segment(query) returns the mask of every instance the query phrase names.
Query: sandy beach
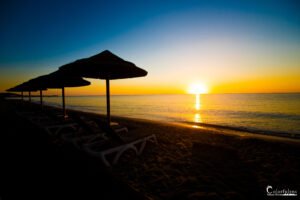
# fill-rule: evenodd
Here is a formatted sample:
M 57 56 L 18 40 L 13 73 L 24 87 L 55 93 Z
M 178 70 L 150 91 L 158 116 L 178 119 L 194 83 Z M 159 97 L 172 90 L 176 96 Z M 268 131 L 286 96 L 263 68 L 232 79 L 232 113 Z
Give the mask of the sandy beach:
M 1 99 L 1 116 L 4 130 L 1 135 L 1 154 L 3 154 L 4 167 L 1 171 L 2 180 L 5 184 L 1 191 L 1 199 L 15 199 L 19 195 L 36 199 L 42 197 L 37 193 L 42 192 L 44 196 L 56 199 L 69 197 L 83 199 L 94 199 L 98 198 L 110 199 L 114 198 L 147 199 L 267 199 L 266 186 L 270 187 L 300 191 L 299 179 L 300 175 L 300 144 L 299 140 L 253 134 L 207 127 L 196 127 L 171 123 L 163 123 L 154 121 L 116 117 L 111 118 L 129 129 L 128 134 L 138 137 L 155 134 L 159 144 L 148 143 L 141 156 L 124 155 L 117 164 L 111 167 L 104 167 L 100 160 L 77 150 L 68 144 L 60 143 L 57 138 L 47 136 L 45 132 L 39 129 L 25 120 L 18 117 L 14 112 L 14 105 Z M 68 111 L 71 115 L 74 112 L 95 120 L 105 117 L 96 114 Z M 30 178 L 34 182 L 29 182 Z
M 154 122 L 138 120 L 134 121 L 118 119 L 128 126 L 132 124 L 136 131 L 142 130 L 143 134 L 155 133 L 158 137 L 159 145 L 155 147 L 148 148 L 144 156 L 139 157 L 131 163 L 124 162 L 111 170 L 116 173 L 134 189 L 144 194 L 151 199 L 247 199 L 266 198 L 266 186 L 271 185 L 281 188 L 300 189 L 298 178 L 300 177 L 300 161 L 299 157 L 300 149 L 300 145 L 299 141 L 290 140 L 285 138 L 273 137 L 219 129 L 201 128 L 196 128 L 171 124 L 166 124 Z

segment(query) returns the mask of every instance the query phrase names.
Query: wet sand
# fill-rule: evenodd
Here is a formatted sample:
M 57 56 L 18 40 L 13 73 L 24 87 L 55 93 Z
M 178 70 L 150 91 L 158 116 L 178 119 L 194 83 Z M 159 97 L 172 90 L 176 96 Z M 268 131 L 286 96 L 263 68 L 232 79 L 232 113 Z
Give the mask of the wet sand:
M 155 133 L 159 144 L 149 144 L 141 156 L 124 155 L 118 164 L 108 168 L 103 166 L 98 158 L 91 157 L 68 146 L 60 145 L 59 147 L 40 130 L 17 117 L 11 113 L 9 118 L 5 117 L 9 110 L 6 102 L 1 101 L 2 122 L 5 122 L 6 131 L 1 137 L 2 149 L 0 153 L 4 154 L 5 167 L 1 174 L 6 175 L 6 171 L 10 173 L 5 179 L 6 185 L 1 192 L 3 197 L 13 195 L 15 186 L 25 190 L 25 194 L 32 195 L 32 191 L 43 191 L 56 199 L 56 190 L 64 190 L 65 185 L 73 185 L 73 190 L 65 189 L 64 195 L 72 194 L 72 197 L 87 196 L 81 199 L 93 199 L 94 195 L 106 197 L 110 195 L 117 195 L 116 198 L 126 195 L 136 198 L 157 199 L 253 199 L 257 198 L 262 199 L 267 198 L 265 188 L 269 185 L 280 188 L 300 191 L 300 141 L 291 139 L 265 136 L 207 127 L 194 128 L 188 125 L 154 122 L 155 121 L 116 117 L 112 117 L 112 121 L 116 121 L 129 128 L 129 134 L 139 137 Z M 85 115 L 96 120 L 104 117 L 99 115 L 89 113 L 75 112 L 81 115 Z M 30 174 L 34 174 L 35 184 L 30 188 L 27 181 L 33 178 Z M 98 180 L 99 186 L 91 183 Z M 58 184 L 47 184 L 50 180 Z M 48 187 L 42 187 L 40 183 L 44 184 Z M 8 126 L 11 122 L 14 126 Z

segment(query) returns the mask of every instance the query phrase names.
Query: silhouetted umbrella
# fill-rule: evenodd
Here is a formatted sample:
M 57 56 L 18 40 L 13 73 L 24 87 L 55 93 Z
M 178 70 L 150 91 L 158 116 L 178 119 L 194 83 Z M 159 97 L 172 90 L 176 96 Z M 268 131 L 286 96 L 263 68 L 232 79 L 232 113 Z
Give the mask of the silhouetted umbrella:
M 5 91 L 12 92 L 21 92 L 22 99 L 23 101 L 23 92 L 25 92 L 25 91 L 29 92 L 29 102 L 31 102 L 31 92 L 33 91 L 37 91 L 37 89 L 31 86 L 28 82 L 29 81 L 25 82 L 14 87 L 7 90 Z
M 20 88 L 22 87 L 17 87 L 21 85 L 19 85 L 14 87 L 13 87 L 6 90 L 8 92 L 21 92 L 21 98 L 23 101 L 23 94 L 24 90 L 22 89 Z
M 43 106 L 43 96 L 42 91 L 47 90 L 47 88 L 42 86 L 43 85 L 37 84 L 36 80 L 37 78 L 33 79 L 32 79 L 27 82 L 28 85 L 32 88 L 34 88 L 39 91 L 40 95 L 39 93 L 40 99 L 40 105 Z
M 78 60 L 60 67 L 59 70 L 63 71 L 67 73 L 77 75 L 83 77 L 89 78 L 106 79 L 106 86 L 107 108 L 107 120 L 110 125 L 110 97 L 109 84 L 109 80 L 129 78 L 140 77 L 148 75 L 146 71 L 138 67 L 134 64 L 130 62 L 126 61 L 107 50 L 91 57 Z
M 66 116 L 65 101 L 65 87 L 74 87 L 85 86 L 90 85 L 90 82 L 85 80 L 78 76 L 73 76 L 67 75 L 64 73 L 60 71 L 56 71 L 47 75 L 40 76 L 29 81 L 32 86 L 36 88 L 57 88 L 62 89 L 62 100 L 63 114 L 64 118 Z

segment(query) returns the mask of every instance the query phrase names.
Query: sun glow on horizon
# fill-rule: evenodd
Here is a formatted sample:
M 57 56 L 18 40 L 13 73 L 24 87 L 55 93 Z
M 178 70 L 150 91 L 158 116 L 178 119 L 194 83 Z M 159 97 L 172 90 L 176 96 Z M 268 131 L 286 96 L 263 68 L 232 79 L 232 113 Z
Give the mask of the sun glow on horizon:
M 189 85 L 188 88 L 187 92 L 190 94 L 204 94 L 208 93 L 208 88 L 205 84 L 201 83 L 193 83 Z

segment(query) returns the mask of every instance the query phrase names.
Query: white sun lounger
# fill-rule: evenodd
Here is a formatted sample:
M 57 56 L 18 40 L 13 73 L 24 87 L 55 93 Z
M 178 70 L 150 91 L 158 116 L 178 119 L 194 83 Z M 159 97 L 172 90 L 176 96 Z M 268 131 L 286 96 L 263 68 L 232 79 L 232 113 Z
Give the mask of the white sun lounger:
M 100 151 L 96 151 L 91 148 L 95 145 L 93 144 L 87 144 L 83 146 L 83 149 L 89 154 L 93 156 L 95 156 L 101 159 L 104 164 L 108 167 L 117 164 L 122 154 L 128 150 L 133 150 L 136 154 L 137 155 L 141 155 L 146 145 L 147 141 L 150 141 L 156 144 L 157 144 L 157 140 L 156 136 L 153 134 L 148 136 L 147 136 L 133 141 L 128 143 L 123 144 L 119 146 L 104 150 Z M 112 155 L 113 157 L 112 161 L 111 162 L 107 160 L 107 155 Z
M 72 122 L 57 121 L 52 119 L 48 116 L 46 114 L 34 112 L 17 112 L 18 115 L 28 120 L 32 123 L 45 130 L 49 135 L 54 136 L 58 135 L 61 132 L 67 128 L 71 128 L 73 130 L 77 130 L 79 124 Z
M 78 127 L 78 124 L 74 123 L 67 123 L 63 124 L 59 124 L 51 125 L 42 126 L 42 127 L 49 135 L 54 136 L 55 136 L 61 133 L 64 129 L 69 128 L 70 128 L 75 131 Z

